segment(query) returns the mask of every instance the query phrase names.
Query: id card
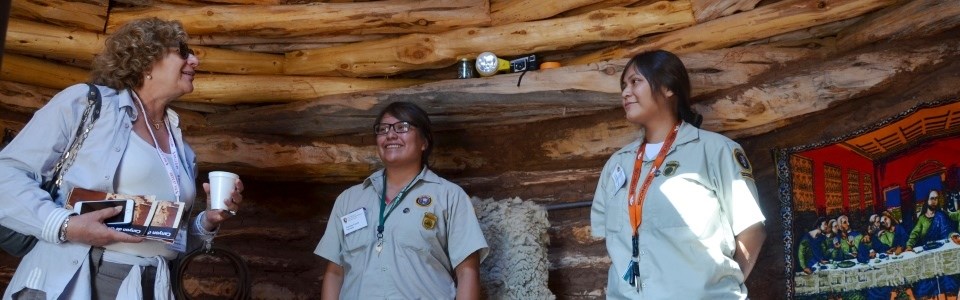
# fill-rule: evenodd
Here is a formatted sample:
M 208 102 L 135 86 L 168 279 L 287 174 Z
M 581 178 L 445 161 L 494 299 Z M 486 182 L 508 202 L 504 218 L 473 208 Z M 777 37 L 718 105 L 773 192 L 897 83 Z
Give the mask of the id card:
M 344 234 L 347 235 L 357 230 L 367 227 L 368 223 L 365 214 L 365 208 L 360 208 L 346 215 L 341 218 Z
M 621 165 L 618 164 L 615 169 L 612 173 L 611 176 L 611 180 L 613 180 L 614 186 L 618 189 L 624 185 L 626 181 L 626 177 L 624 171 L 621 166 Z

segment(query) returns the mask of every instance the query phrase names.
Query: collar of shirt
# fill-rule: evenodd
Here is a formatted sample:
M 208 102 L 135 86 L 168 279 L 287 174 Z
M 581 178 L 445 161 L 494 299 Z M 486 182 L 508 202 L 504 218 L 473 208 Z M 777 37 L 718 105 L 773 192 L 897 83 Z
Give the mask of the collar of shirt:
M 366 178 L 362 184 L 363 188 L 367 188 L 371 186 L 376 187 L 382 186 L 383 175 L 384 169 L 380 169 Z M 420 180 L 433 183 L 440 183 L 441 178 L 431 170 L 428 167 L 424 166 L 420 173 L 419 173 L 415 179 L 415 181 Z
M 131 90 L 127 89 L 123 90 L 118 93 L 112 88 L 109 93 L 103 95 L 103 97 L 118 95 L 118 108 L 124 111 L 130 118 L 131 122 L 135 122 L 140 115 L 137 104 L 135 106 Z M 179 116 L 174 110 L 168 107 L 166 108 L 166 112 L 171 128 L 179 128 Z
M 675 141 L 669 150 L 668 154 L 674 151 L 678 146 L 698 140 L 700 136 L 700 130 L 688 123 L 682 122 Z M 613 156 L 626 155 L 630 155 L 631 157 L 635 157 L 639 146 L 644 137 L 642 133 L 641 133 L 640 137 L 636 140 L 614 153 Z M 644 157 L 644 161 L 652 161 L 653 157 L 649 159 Z

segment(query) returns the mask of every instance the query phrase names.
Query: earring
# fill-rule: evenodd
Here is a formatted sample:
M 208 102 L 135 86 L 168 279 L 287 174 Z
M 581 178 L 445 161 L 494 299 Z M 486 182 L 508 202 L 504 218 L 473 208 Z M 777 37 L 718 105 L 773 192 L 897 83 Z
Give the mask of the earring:
M 146 78 L 149 80 L 152 80 L 152 76 L 148 74 L 147 76 L 146 74 Z

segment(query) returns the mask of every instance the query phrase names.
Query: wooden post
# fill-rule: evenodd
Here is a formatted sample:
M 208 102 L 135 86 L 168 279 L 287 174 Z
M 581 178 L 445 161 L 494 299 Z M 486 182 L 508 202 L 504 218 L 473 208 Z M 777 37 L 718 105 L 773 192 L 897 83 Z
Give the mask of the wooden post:
M 7 24 L 9 19 L 11 2 L 9 1 L 0 1 L 0 16 L 2 16 L 2 22 L 0 22 L 0 68 L 2 68 L 2 55 L 4 51 L 5 47 L 5 40 L 7 28 Z

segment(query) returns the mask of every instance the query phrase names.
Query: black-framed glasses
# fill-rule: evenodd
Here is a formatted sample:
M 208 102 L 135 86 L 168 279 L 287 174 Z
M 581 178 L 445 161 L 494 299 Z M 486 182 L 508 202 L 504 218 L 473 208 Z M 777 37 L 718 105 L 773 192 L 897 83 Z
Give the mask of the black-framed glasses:
M 194 54 L 193 50 L 188 47 L 187 43 L 180 41 L 178 44 L 177 51 L 180 57 L 185 60 L 188 59 L 191 54 Z
M 391 124 L 384 123 L 374 124 L 374 132 L 378 135 L 387 135 L 392 127 L 393 131 L 399 134 L 409 132 L 413 125 L 405 121 L 395 123 Z

